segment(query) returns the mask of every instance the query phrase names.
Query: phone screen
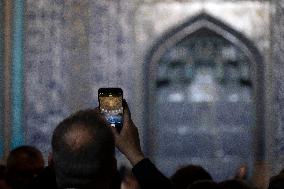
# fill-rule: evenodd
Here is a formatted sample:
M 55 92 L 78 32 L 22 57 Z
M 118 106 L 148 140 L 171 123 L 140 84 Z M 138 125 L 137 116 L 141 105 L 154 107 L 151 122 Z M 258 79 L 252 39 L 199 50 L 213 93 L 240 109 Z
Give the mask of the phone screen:
M 99 103 L 99 107 L 101 112 L 106 118 L 109 124 L 114 127 L 118 130 L 119 133 L 122 128 L 123 118 L 123 103 L 122 105 L 123 98 L 123 94 L 122 89 L 118 88 L 100 88 L 98 92 Z

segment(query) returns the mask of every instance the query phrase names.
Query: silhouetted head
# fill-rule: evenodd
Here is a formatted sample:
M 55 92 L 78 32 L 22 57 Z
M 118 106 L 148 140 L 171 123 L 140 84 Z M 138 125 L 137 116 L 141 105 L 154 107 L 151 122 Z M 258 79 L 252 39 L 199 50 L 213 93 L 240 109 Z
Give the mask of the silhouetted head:
M 188 166 L 178 169 L 171 178 L 175 188 L 178 189 L 184 189 L 188 186 L 196 181 L 201 180 L 212 180 L 212 178 L 210 174 L 203 168 L 200 166 L 192 165 L 188 165 Z
M 219 185 L 223 186 L 224 189 L 252 189 L 252 187 L 247 184 L 244 180 L 237 179 L 233 179 L 231 180 L 227 180 L 219 183 Z
M 7 161 L 7 168 L 6 172 L 7 182 L 15 189 L 20 189 L 27 184 L 43 170 L 44 166 L 44 160 L 42 155 L 40 151 L 34 147 L 30 146 L 21 146 L 12 150 L 9 155 Z
M 62 121 L 56 128 L 54 131 L 52 139 L 52 147 L 53 165 L 55 169 L 57 183 L 60 188 L 103 188 L 110 183 L 111 179 L 115 173 L 116 169 L 115 150 L 114 139 L 111 131 L 104 120 L 98 112 L 94 110 L 83 110 L 85 111 L 80 111 Z
M 199 180 L 201 181 L 197 181 L 187 187 L 187 189 L 224 189 L 224 188 L 215 182 L 211 180 Z
M 279 174 L 273 177 L 271 177 L 269 184 L 269 185 L 268 189 L 283 189 L 284 187 L 284 168 Z

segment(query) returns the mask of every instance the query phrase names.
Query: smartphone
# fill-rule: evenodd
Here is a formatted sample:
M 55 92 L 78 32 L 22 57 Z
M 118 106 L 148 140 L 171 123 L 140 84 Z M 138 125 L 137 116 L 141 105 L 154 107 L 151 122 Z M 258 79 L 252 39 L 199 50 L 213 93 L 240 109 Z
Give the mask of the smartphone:
M 117 129 L 118 132 L 120 132 L 122 128 L 123 124 L 123 92 L 121 88 L 101 88 L 98 90 L 98 94 L 99 108 L 101 112 L 105 117 L 109 124 Z

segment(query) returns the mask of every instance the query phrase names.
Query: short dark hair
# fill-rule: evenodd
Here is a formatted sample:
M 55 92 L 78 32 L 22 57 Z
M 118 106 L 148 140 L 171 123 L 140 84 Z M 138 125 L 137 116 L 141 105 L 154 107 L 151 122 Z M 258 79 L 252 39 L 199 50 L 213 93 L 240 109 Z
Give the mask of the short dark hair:
M 19 166 L 17 165 L 18 161 L 16 160 L 21 160 L 28 164 L 32 164 L 36 161 L 41 160 L 42 162 L 44 161 L 43 158 L 42 153 L 35 147 L 27 145 L 22 145 L 12 150 L 9 154 L 7 160 L 7 169 L 16 168 Z
M 6 176 L 7 181 L 14 189 L 18 189 L 29 183 L 29 182 L 43 170 L 44 166 L 44 160 L 42 154 L 36 147 L 25 145 L 16 148 L 12 150 L 9 154 L 7 159 Z
M 189 185 L 199 180 L 212 180 L 212 178 L 210 174 L 202 167 L 197 165 L 188 165 L 179 169 L 172 175 L 171 179 L 176 189 L 186 189 L 188 185 Z
M 270 178 L 268 189 L 283 189 L 284 187 L 284 168 L 279 174 Z
M 57 183 L 60 188 L 69 187 L 84 187 L 93 185 L 93 184 L 102 180 L 109 179 L 112 175 L 114 155 L 115 151 L 114 139 L 111 131 L 107 124 L 101 117 L 97 111 L 90 109 L 86 110 L 82 110 L 65 119 L 58 125 L 54 131 L 52 139 L 52 145 L 54 165 Z

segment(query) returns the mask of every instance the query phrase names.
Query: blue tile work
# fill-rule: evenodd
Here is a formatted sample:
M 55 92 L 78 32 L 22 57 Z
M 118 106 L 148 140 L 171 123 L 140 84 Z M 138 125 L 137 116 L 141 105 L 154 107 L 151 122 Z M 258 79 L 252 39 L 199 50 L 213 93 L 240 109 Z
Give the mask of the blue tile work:
M 282 160 L 284 156 L 284 40 L 283 42 L 284 36 L 284 1 L 276 1 L 275 4 L 275 8 L 276 10 L 273 15 L 272 20 L 273 18 L 272 37 L 272 48 L 274 67 L 273 73 L 275 81 L 275 94 L 276 92 L 274 103 L 274 110 L 276 114 L 276 120 L 273 133 L 275 136 L 273 145 L 274 151 L 275 165 L 279 165 L 276 167 L 283 167 L 283 161 L 281 166 L 279 166 L 281 162 L 279 162 L 281 157 Z
M 26 2 L 26 12 L 25 59 L 25 109 L 24 107 L 25 118 L 26 143 L 37 147 L 46 155 L 50 149 L 50 140 L 52 131 L 58 122 L 69 113 L 66 107 L 65 97 L 67 92 L 66 89 L 68 82 L 66 78 L 65 66 L 62 62 L 62 56 L 64 53 L 62 46 L 62 39 L 63 11 L 64 1 L 57 1 L 53 0 L 49 1 L 32 1 L 34 0 Z
M 4 154 L 4 127 L 3 122 L 4 124 L 3 117 L 3 104 L 4 103 L 0 103 L 0 111 L 1 109 L 0 116 L 0 158 L 1 160 Z M 3 62 L 3 52 L 4 46 L 3 41 L 4 43 L 3 36 L 3 16 L 3 3 L 1 0 L 0 4 L 0 8 L 1 12 L 0 17 L 0 61 Z M 1 64 L 0 67 L 0 85 L 3 86 L 3 69 L 2 65 L 4 64 Z M 1 87 L 0 90 L 0 98 L 1 102 L 3 102 L 3 87 Z
M 134 48 L 132 47 L 134 38 L 133 25 L 134 4 L 131 0 L 111 1 L 88 1 L 66 0 L 29 0 L 26 4 L 26 16 L 25 65 L 25 118 L 26 140 L 28 144 L 37 145 L 46 155 L 50 149 L 50 141 L 52 132 L 57 123 L 70 113 L 82 108 L 93 107 L 97 105 L 97 88 L 104 86 L 121 86 L 124 90 L 124 94 L 126 98 L 131 98 L 133 82 L 132 73 Z
M 134 19 L 132 19 L 134 14 L 134 2 L 127 0 L 120 1 L 114 1 L 110 3 L 106 1 L 93 1 L 90 5 L 91 18 L 89 32 L 90 30 L 89 42 L 91 75 L 94 75 L 96 80 L 97 86 L 94 88 L 106 85 L 107 86 L 121 86 L 125 92 L 124 94 L 127 96 L 133 85 L 132 75 L 131 74 L 134 66 L 133 61 L 134 51 L 133 47 L 134 33 Z M 97 70 L 106 70 L 98 74 Z

